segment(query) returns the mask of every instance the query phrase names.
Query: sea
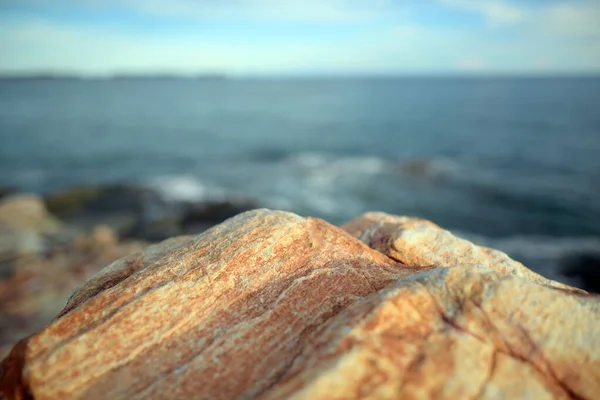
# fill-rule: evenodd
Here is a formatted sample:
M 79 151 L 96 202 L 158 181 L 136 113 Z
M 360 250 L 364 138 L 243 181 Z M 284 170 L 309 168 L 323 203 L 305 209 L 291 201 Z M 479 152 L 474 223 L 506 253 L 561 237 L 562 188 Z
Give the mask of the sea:
M 373 78 L 89 79 L 32 79 L 0 80 L 0 185 L 29 192 L 48 193 L 83 184 L 128 183 L 151 187 L 171 201 L 196 201 L 231 196 L 255 199 L 260 205 L 322 218 L 338 225 L 369 210 L 426 218 L 474 242 L 496 247 L 539 270 L 571 253 L 600 251 L 600 77 L 561 78 L 467 77 L 377 77 Z

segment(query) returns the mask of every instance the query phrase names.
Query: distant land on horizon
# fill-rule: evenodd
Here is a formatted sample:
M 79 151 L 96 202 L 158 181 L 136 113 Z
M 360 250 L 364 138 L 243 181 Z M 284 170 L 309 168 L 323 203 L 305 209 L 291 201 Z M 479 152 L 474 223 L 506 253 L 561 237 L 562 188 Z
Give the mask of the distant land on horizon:
M 0 72 L 0 81 L 13 80 L 131 80 L 203 80 L 216 81 L 234 79 L 347 79 L 555 79 L 600 78 L 600 72 L 590 73 L 548 73 L 544 74 L 518 73 L 432 73 L 425 74 L 421 73 L 343 73 L 335 74 L 331 73 L 287 74 L 237 74 L 215 73 L 152 73 L 116 73 L 92 75 L 69 72 L 45 72 Z
M 86 75 L 74 73 L 56 73 L 34 72 L 32 73 L 0 73 L 0 80 L 131 80 L 135 79 L 146 80 L 170 80 L 189 79 L 194 80 L 198 79 L 203 80 L 222 80 L 228 77 L 224 74 L 215 73 L 205 74 L 186 74 L 164 73 L 119 73 L 103 75 Z

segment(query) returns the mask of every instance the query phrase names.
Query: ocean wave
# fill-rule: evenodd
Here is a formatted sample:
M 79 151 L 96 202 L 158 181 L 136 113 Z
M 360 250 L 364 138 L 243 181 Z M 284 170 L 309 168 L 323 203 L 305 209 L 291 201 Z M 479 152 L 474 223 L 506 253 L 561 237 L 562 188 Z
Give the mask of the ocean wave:
M 155 191 L 166 201 L 191 202 L 214 200 L 220 200 L 224 198 L 226 194 L 224 190 L 217 186 L 209 184 L 192 175 L 174 175 L 172 176 L 159 176 L 146 181 L 143 185 Z
M 452 176 L 459 177 L 469 172 L 476 172 L 479 168 L 461 164 L 458 160 L 442 157 L 429 159 L 425 158 L 399 158 L 395 159 L 369 154 L 343 154 L 336 152 L 314 152 L 308 151 L 290 152 L 268 149 L 254 152 L 249 156 L 250 163 L 257 164 L 266 164 L 276 166 L 286 171 L 328 175 L 330 179 L 337 176 L 346 175 L 361 175 L 396 174 L 400 173 L 410 176 Z
M 293 154 L 281 160 L 281 164 L 286 164 L 290 166 L 304 168 L 310 170 L 317 169 L 324 172 L 329 171 L 340 173 L 349 173 L 351 172 L 365 174 L 375 174 L 384 172 L 390 169 L 392 164 L 387 160 L 383 158 L 374 156 L 341 156 L 331 153 L 305 152 L 302 152 Z

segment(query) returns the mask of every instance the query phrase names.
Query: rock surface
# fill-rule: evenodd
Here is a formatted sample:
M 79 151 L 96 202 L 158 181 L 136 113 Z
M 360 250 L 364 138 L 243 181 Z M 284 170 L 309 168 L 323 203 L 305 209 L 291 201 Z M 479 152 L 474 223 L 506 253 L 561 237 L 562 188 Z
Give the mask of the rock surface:
M 44 240 L 45 236 L 50 235 L 58 231 L 60 224 L 57 219 L 48 213 L 42 199 L 34 195 L 13 195 L 0 199 L 0 262 L 23 256 L 42 252 L 45 246 Z
M 259 210 L 238 215 L 199 236 L 172 239 L 113 263 L 75 290 L 63 311 L 46 328 L 17 344 L 1 366 L 0 387 L 9 399 L 163 399 L 182 398 L 213 399 L 243 399 L 474 398 L 596 398 L 600 390 L 600 298 L 545 279 L 499 253 L 470 246 L 430 223 L 379 214 L 368 214 L 344 226 L 374 249 L 344 231 L 323 221 L 282 212 Z
M 401 399 L 552 399 L 556 398 L 595 399 L 600 392 L 600 338 L 598 298 L 559 294 L 556 290 L 491 270 L 486 267 L 469 265 L 436 270 L 401 279 L 384 289 L 356 302 L 315 331 L 305 342 L 301 353 L 279 381 L 262 399 Z
M 455 236 L 450 232 L 441 228 L 432 222 L 418 218 L 391 215 L 372 212 L 363 215 L 345 224 L 342 228 L 372 248 L 379 251 L 393 259 L 407 265 L 439 267 L 467 264 L 481 264 L 492 268 L 504 274 L 510 274 L 522 277 L 534 282 L 560 288 L 569 288 L 564 284 L 549 280 L 530 270 L 500 251 L 476 245 L 468 241 Z
M 226 197 L 216 200 L 198 200 L 197 202 L 177 201 L 164 198 L 158 191 L 130 184 L 111 184 L 107 185 L 77 187 L 47 196 L 45 200 L 47 207 L 52 213 L 71 225 L 87 231 L 93 226 L 100 224 L 106 224 L 114 230 L 122 237 L 153 241 L 159 241 L 178 235 L 199 233 L 241 212 L 257 208 L 257 204 L 249 199 L 242 198 Z
M 75 286 L 99 271 L 109 263 L 144 248 L 147 243 L 137 242 L 120 242 L 114 232 L 105 226 L 98 226 L 88 235 L 80 235 L 71 242 L 56 247 L 42 254 L 32 254 L 15 259 L 10 262 L 0 264 L 0 358 L 4 358 L 16 341 L 42 328 L 64 307 L 65 301 Z

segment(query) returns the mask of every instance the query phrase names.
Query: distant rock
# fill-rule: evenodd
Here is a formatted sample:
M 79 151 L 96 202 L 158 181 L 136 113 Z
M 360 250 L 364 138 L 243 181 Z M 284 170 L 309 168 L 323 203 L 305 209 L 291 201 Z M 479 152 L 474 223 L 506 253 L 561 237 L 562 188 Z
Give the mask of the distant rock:
M 560 272 L 566 276 L 571 278 L 575 278 L 580 282 L 580 287 L 590 292 L 600 293 L 600 252 L 596 253 L 590 253 L 574 254 L 563 258 L 560 263 Z
M 0 358 L 4 357 L 16 341 L 40 329 L 52 319 L 64 306 L 69 293 L 78 285 L 113 261 L 140 250 L 147 245 L 142 242 L 119 242 L 114 232 L 105 226 L 99 226 L 87 235 L 80 234 L 72 242 L 45 249 L 44 254 L 32 254 L 0 264 L 0 317 Z
M 47 196 L 45 201 L 49 210 L 58 217 L 81 230 L 86 231 L 99 224 L 107 225 L 117 232 L 119 236 L 126 237 L 135 236 L 136 231 L 147 219 L 148 209 L 152 207 L 152 203 L 160 202 L 158 195 L 149 190 L 130 185 L 116 184 L 114 185 L 77 187 Z
M 49 210 L 72 226 L 82 231 L 88 231 L 94 226 L 101 224 L 106 225 L 115 231 L 120 237 L 141 239 L 151 241 L 161 241 L 174 236 L 193 233 L 199 233 L 241 212 L 257 208 L 257 204 L 253 200 L 233 197 L 216 200 L 199 201 L 194 203 L 186 202 L 169 201 L 163 198 L 160 193 L 148 188 L 124 184 L 78 187 L 47 196 L 45 200 Z
M 41 198 L 34 195 L 11 195 L 0 200 L 0 262 L 18 257 L 25 256 L 42 252 L 46 248 L 45 237 L 58 233 L 60 229 L 60 224 L 58 220 L 48 213 Z
M 151 192 L 131 185 L 117 184 L 112 185 L 86 186 L 76 187 L 57 193 L 47 196 L 45 200 L 48 208 L 52 213 L 62 218 L 73 216 L 83 213 L 94 213 L 128 211 L 141 211 L 144 201 L 151 196 Z
M 436 180 L 447 176 L 448 171 L 441 165 L 431 160 L 415 159 L 411 160 L 406 160 L 394 166 L 394 170 L 403 174 L 410 178 L 419 180 L 424 179 L 431 179 Z
M 55 224 L 47 210 L 42 199 L 35 195 L 13 195 L 3 198 L 0 202 L 0 225 L 4 228 L 18 230 L 32 230 L 42 232 L 50 231 L 55 228 Z
M 258 204 L 254 201 L 249 199 L 225 199 L 220 201 L 211 201 L 187 204 L 182 207 L 183 209 L 181 220 L 182 227 L 186 233 L 198 233 L 204 231 L 206 228 L 222 222 L 243 212 L 259 208 Z
M 17 193 L 17 189 L 13 187 L 1 186 L 0 187 L 0 199 L 4 198 L 6 197 Z
M 600 390 L 600 297 L 542 278 L 497 251 L 475 247 L 426 221 L 377 213 L 366 214 L 343 227 L 366 243 L 321 220 L 278 211 L 256 210 L 239 215 L 198 236 L 172 239 L 110 264 L 73 292 L 64 308 L 47 327 L 16 344 L 0 369 L 0 387 L 8 399 L 173 399 L 356 399 L 363 398 L 396 399 L 596 398 Z

